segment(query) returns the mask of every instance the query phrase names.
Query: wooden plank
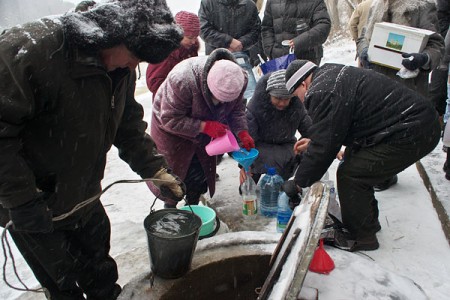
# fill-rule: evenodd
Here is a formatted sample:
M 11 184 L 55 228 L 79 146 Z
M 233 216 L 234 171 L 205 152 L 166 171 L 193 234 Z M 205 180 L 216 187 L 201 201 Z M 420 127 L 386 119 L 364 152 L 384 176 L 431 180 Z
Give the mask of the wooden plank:
M 286 227 L 276 247 L 274 252 L 271 257 L 269 264 L 269 265 L 271 269 L 276 259 L 289 232 L 296 217 L 294 216 L 296 215 L 291 215 L 291 218 L 290 218 Z
M 266 300 L 274 284 L 278 278 L 280 274 L 285 261 L 290 253 L 292 248 L 298 237 L 301 231 L 301 228 L 296 228 L 293 233 L 291 238 L 288 243 L 288 244 L 283 252 L 281 257 L 279 261 L 271 270 L 261 290 L 260 294 L 257 299 L 260 300 Z

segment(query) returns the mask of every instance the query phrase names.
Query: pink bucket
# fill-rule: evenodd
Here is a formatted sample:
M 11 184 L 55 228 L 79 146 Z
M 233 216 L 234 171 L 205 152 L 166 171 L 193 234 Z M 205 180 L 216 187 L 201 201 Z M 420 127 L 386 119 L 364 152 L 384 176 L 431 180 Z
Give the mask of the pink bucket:
M 229 152 L 235 151 L 240 149 L 240 148 L 235 137 L 231 131 L 227 130 L 225 135 L 222 136 L 214 139 L 207 145 L 206 144 L 205 149 L 208 155 L 211 156 L 223 154 Z

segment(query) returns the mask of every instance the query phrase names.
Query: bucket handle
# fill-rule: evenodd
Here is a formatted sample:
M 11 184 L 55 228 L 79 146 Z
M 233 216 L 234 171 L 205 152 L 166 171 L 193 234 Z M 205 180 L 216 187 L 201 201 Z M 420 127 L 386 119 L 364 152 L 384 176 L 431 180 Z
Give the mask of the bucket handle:
M 220 228 L 220 221 L 217 215 L 216 216 L 216 227 L 212 232 L 208 234 L 203 236 L 199 236 L 199 240 L 206 238 L 212 237 L 213 236 L 217 233 Z

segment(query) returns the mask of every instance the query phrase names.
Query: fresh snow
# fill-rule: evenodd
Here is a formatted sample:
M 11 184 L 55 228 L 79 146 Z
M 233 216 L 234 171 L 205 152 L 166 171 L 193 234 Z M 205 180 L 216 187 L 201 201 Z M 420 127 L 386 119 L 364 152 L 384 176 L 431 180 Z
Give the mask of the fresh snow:
M 358 253 L 350 253 L 330 247 L 325 248 L 335 262 L 336 269 L 327 276 L 309 272 L 304 285 L 320 289 L 319 299 L 412 299 L 417 299 L 420 289 L 411 282 L 419 285 L 429 299 L 438 300 L 448 299 L 450 290 L 450 249 L 428 191 L 414 164 L 400 174 L 398 183 L 388 190 L 376 194 L 379 201 L 381 230 L 377 235 L 380 243 L 380 250 Z M 111 222 L 112 231 L 111 254 L 119 264 L 119 282 L 122 286 L 137 276 L 149 270 L 146 234 L 143 226 L 143 222 L 154 202 L 154 197 L 143 182 L 135 184 L 117 184 L 107 191 L 101 198 Z M 240 210 L 240 199 L 237 190 L 239 182 L 239 170 L 235 161 L 226 155 L 218 168 L 220 179 L 217 183 L 216 194 L 210 202 L 221 206 L 224 213 L 229 209 Z M 444 177 L 442 170 L 445 157 L 440 143 L 433 152 L 421 161 L 426 170 L 435 192 L 442 201 L 442 206 L 450 212 L 450 183 Z M 326 45 L 322 63 L 330 62 L 354 65 L 355 43 L 346 38 L 335 38 Z M 103 182 L 104 187 L 117 180 L 139 178 L 118 156 L 117 149 L 113 148 L 108 155 L 108 161 Z M 145 82 L 146 64 L 140 64 L 141 76 L 137 83 L 136 98 L 145 108 L 145 120 L 150 124 L 151 108 L 151 94 L 147 90 Z M 39 285 L 10 238 L 11 245 L 19 276 L 31 288 L 35 288 Z M 13 290 L 6 286 L 4 282 L 0 282 L 0 299 L 46 299 L 42 294 L 26 293 Z M 256 227 L 268 232 L 276 232 L 275 222 L 262 219 L 246 220 L 241 224 L 234 224 L 238 229 L 253 225 L 249 222 L 259 222 Z M 16 286 L 20 286 L 13 273 L 10 260 L 8 258 L 7 279 Z M 334 162 L 329 171 L 330 179 L 334 181 L 337 162 Z M 175 9 L 173 3 L 179 0 L 168 1 L 174 14 L 181 9 Z M 158 200 L 153 206 L 157 209 L 163 208 L 162 202 Z M 198 12 L 198 7 L 196 2 L 189 11 Z M 376 292 L 378 296 L 366 296 Z M 246 235 L 240 237 L 246 241 Z M 2 254 L 1 264 L 5 260 Z

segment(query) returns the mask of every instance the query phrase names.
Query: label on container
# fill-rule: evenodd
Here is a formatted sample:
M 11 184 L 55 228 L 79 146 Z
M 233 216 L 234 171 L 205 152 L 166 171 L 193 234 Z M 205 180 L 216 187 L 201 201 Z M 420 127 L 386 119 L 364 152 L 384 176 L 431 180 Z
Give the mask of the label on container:
M 277 216 L 277 231 L 280 232 L 284 232 L 284 231 L 291 216 L 291 213 L 281 212 L 279 212 Z
M 257 200 L 244 200 L 243 205 L 243 215 L 248 216 L 252 216 L 257 214 L 256 201 Z

